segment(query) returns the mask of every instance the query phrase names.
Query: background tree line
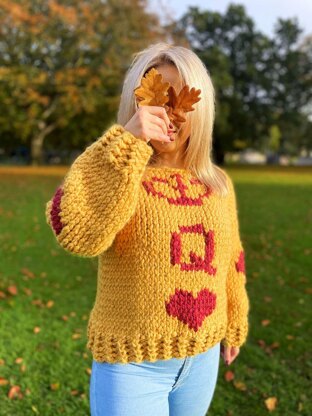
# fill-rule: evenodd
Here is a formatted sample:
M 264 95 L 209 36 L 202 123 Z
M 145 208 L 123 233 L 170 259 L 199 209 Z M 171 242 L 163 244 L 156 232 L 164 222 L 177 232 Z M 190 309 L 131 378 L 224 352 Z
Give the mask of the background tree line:
M 0 0 L 0 147 L 8 150 L 22 143 L 30 148 L 32 164 L 40 164 L 44 162 L 43 149 L 78 149 L 92 141 L 115 119 L 124 75 L 132 59 L 132 54 L 155 42 L 162 40 L 192 48 L 204 62 L 212 77 L 217 93 L 217 113 L 214 137 L 215 158 L 222 165 L 225 151 L 242 149 L 251 146 L 260 150 L 270 149 L 280 153 L 296 154 L 302 149 L 312 149 L 311 111 L 312 83 L 312 35 L 301 38 L 302 30 L 295 19 L 277 20 L 272 38 L 260 32 L 242 5 L 230 5 L 224 14 L 191 7 L 178 22 L 170 19 L 161 24 L 161 16 L 147 10 L 148 2 L 144 0 L 95 0 L 91 2 L 78 0 Z

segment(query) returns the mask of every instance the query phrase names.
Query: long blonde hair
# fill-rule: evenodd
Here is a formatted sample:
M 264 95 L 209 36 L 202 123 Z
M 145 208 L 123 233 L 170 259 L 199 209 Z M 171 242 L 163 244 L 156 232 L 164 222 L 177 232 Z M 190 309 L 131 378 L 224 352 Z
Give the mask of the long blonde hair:
M 190 136 L 184 157 L 184 167 L 191 170 L 193 174 L 207 186 L 209 186 L 222 196 L 226 196 L 228 192 L 226 177 L 226 173 L 219 167 L 213 163 L 212 154 L 213 129 L 215 114 L 215 93 L 213 84 L 208 71 L 205 65 L 201 60 L 192 50 L 185 47 L 164 42 L 154 43 L 143 50 L 135 54 L 132 62 L 126 73 L 121 94 L 117 119 L 117 123 L 124 125 L 130 120 L 137 110 L 138 106 L 135 99 L 134 89 L 140 85 L 141 79 L 148 70 L 154 66 L 159 66 L 163 64 L 173 64 L 177 68 L 183 83 L 201 90 L 201 100 L 194 105 L 194 111 L 186 113 L 186 117 L 189 117 L 190 125 Z

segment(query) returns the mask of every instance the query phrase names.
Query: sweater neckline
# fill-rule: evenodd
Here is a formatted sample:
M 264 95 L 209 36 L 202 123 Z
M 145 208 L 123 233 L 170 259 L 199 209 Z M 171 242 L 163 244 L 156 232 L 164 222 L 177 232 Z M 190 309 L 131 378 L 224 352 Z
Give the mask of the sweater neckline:
M 178 172 L 189 173 L 191 172 L 190 169 L 174 167 L 164 166 L 158 166 L 148 165 L 145 167 L 151 171 L 164 172 L 166 171 L 171 172 Z

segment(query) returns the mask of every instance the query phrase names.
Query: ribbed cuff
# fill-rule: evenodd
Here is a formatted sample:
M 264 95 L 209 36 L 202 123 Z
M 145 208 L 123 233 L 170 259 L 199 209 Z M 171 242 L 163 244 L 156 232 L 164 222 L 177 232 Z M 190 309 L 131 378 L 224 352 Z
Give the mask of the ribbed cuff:
M 119 124 L 113 124 L 111 127 L 100 140 L 103 145 L 107 146 L 106 153 L 108 160 L 117 168 L 129 167 L 134 169 L 144 167 L 153 153 L 153 148 L 143 140 L 135 136 L 127 130 L 125 130 L 123 126 Z
M 231 346 L 236 347 L 240 347 L 245 343 L 247 339 L 249 326 L 248 321 L 245 321 L 245 322 L 239 325 L 228 325 L 226 332 L 225 338 L 221 340 L 221 344 L 228 347 Z

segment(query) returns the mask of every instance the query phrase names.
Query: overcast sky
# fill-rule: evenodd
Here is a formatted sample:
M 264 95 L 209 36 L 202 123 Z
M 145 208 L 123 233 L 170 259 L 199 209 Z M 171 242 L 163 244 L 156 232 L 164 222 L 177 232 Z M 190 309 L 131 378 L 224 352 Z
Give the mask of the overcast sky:
M 207 10 L 218 11 L 224 13 L 230 3 L 240 4 L 244 5 L 248 15 L 255 21 L 256 27 L 265 33 L 271 36 L 274 25 L 278 17 L 287 18 L 297 17 L 300 25 L 304 31 L 303 35 L 312 34 L 312 0 L 243 0 L 239 1 L 217 0 L 149 0 L 150 6 L 153 10 L 161 9 L 165 7 L 171 14 L 174 19 L 180 18 L 187 10 L 189 6 L 196 6 L 201 10 Z

